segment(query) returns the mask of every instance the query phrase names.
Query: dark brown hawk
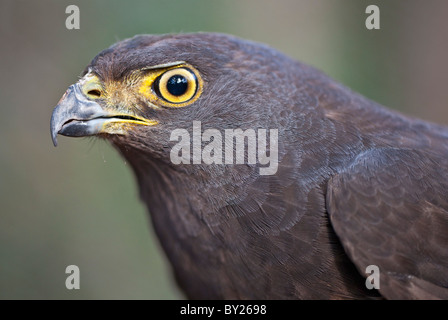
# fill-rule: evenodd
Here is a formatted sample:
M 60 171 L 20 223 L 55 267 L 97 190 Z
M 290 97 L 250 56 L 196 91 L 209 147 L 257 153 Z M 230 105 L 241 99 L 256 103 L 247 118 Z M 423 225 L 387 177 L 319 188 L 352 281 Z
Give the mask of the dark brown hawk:
M 339 84 L 313 68 L 296 61 L 264 45 L 221 34 L 198 33 L 174 35 L 141 35 L 119 42 L 97 55 L 86 69 L 81 80 L 69 88 L 52 113 L 51 132 L 55 145 L 57 133 L 68 136 L 97 136 L 109 140 L 131 164 L 138 182 L 141 198 L 147 206 L 156 232 L 173 268 L 178 283 L 189 298 L 282 299 L 422 298 L 448 298 L 448 128 L 408 117 L 386 109 Z M 254 163 L 250 161 L 251 131 L 260 133 L 259 129 L 277 130 L 277 140 L 257 136 L 257 148 L 264 145 L 271 155 L 278 154 L 278 165 L 272 174 L 261 174 L 260 169 L 267 166 L 261 157 Z M 228 152 L 234 151 L 234 159 L 241 155 L 241 148 L 226 149 L 225 131 L 238 129 L 244 133 L 243 163 L 223 161 Z M 213 143 L 213 162 L 200 161 L 187 138 L 204 152 Z M 366 277 L 370 275 L 369 265 L 379 269 L 378 290 L 366 288 Z M 185 134 L 181 147 L 175 132 Z M 181 160 L 172 161 L 175 147 Z M 199 136 L 193 131 L 199 122 Z

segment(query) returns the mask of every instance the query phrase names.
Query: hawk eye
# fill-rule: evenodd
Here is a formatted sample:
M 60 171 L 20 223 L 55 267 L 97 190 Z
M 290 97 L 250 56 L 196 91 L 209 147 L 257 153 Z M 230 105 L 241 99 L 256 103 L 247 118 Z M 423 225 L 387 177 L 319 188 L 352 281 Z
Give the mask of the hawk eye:
M 158 77 L 154 83 L 154 90 L 157 95 L 164 100 L 170 103 L 177 104 L 183 103 L 187 102 L 194 97 L 197 91 L 198 85 L 196 75 L 192 71 L 187 68 L 175 68 L 167 71 Z

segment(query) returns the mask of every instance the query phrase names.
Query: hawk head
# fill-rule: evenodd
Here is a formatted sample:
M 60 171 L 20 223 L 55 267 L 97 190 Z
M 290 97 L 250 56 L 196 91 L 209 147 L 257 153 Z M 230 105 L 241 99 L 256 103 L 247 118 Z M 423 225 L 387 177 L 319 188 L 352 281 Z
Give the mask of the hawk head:
M 292 95 L 296 94 L 298 74 L 281 74 L 278 70 L 287 70 L 287 64 L 299 64 L 264 45 L 251 43 L 227 35 L 208 33 L 173 35 L 141 35 L 122 41 L 99 53 L 86 68 L 80 80 L 68 89 L 54 110 L 51 121 L 52 142 L 57 145 L 57 134 L 75 137 L 96 136 L 108 139 L 123 152 L 137 150 L 140 155 L 150 156 L 163 162 L 169 162 L 170 142 L 171 133 L 176 129 L 185 129 L 191 131 L 193 121 L 201 121 L 202 129 L 213 128 L 278 128 L 277 119 Z

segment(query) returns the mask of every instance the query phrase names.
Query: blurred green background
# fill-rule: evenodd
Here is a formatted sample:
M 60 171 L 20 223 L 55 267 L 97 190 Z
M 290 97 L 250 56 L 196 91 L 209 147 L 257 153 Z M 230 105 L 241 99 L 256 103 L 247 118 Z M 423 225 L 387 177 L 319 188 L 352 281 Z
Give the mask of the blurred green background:
M 310 0 L 306 1 L 264 0 L 196 1 L 190 0 L 148 1 L 65 0 L 43 1 L 0 0 L 0 132 L 1 136 L 0 169 L 0 299 L 163 299 L 184 298 L 173 282 L 170 269 L 156 239 L 145 209 L 139 200 L 133 175 L 128 165 L 107 143 L 93 139 L 74 139 L 59 137 L 59 148 L 53 148 L 49 132 L 50 117 L 53 108 L 69 85 L 76 82 L 85 65 L 100 51 L 117 41 L 137 34 L 206 31 L 223 32 L 266 43 L 295 58 L 317 67 L 346 85 L 374 100 L 403 112 L 443 124 L 448 124 L 448 1 L 440 0 L 365 1 L 357 0 Z M 381 12 L 381 29 L 369 31 L 365 27 L 365 8 L 370 4 L 379 5 Z M 81 290 L 65 289 L 65 267 L 73 263 L 81 269 Z M 80 30 L 67 30 L 65 7 L 74 3 L 80 7 Z

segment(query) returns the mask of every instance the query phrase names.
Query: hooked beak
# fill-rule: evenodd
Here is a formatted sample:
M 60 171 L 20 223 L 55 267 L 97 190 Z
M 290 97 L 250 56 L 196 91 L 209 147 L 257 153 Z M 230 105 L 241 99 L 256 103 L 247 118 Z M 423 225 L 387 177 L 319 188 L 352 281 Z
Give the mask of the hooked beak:
M 124 114 L 105 109 L 95 101 L 87 98 L 82 92 L 79 82 L 69 87 L 53 111 L 51 119 L 51 135 L 54 146 L 57 146 L 57 134 L 74 137 L 81 137 L 95 135 L 100 133 L 119 134 L 125 134 L 123 128 L 123 124 L 155 125 L 156 121 L 142 118 L 132 114 Z

